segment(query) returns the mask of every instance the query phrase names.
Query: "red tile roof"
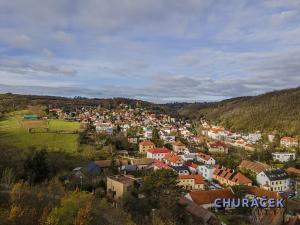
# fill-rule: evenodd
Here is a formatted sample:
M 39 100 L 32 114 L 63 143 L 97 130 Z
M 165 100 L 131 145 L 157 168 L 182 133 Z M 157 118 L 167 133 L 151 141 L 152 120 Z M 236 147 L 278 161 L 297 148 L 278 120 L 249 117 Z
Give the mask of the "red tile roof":
M 289 167 L 286 171 L 291 174 L 294 174 L 300 176 L 300 170 L 293 167 Z
M 148 140 L 146 140 L 139 143 L 139 145 L 145 146 L 150 146 L 148 145 L 155 146 L 154 143 Z
M 221 189 L 217 190 L 201 191 L 193 191 L 189 193 L 189 194 L 194 202 L 199 205 L 207 204 L 211 204 L 214 203 L 215 199 L 220 198 L 227 198 L 225 199 L 231 198 L 231 200 L 234 196 L 233 191 L 232 193 L 231 189 Z
M 183 162 L 182 158 L 181 157 L 171 153 L 169 153 L 165 155 L 164 159 L 170 162 L 174 163 Z
M 203 176 L 199 175 L 183 175 L 179 176 L 179 179 L 193 179 L 195 180 L 195 184 L 204 184 L 204 180 Z
M 208 143 L 209 147 L 214 148 L 222 147 L 225 148 L 227 147 L 225 143 L 221 141 L 216 141 Z
M 270 166 L 266 164 L 260 163 L 262 162 L 254 162 L 246 160 L 242 160 L 242 161 L 239 166 L 240 168 L 244 168 L 254 172 L 255 173 L 259 173 L 265 170 L 270 168 Z
M 153 148 L 155 149 L 151 149 L 146 152 L 149 152 L 153 154 L 162 153 L 171 153 L 171 150 L 167 148 Z
M 154 162 L 154 166 L 160 169 L 171 169 L 169 166 L 162 162 L 158 160 L 155 160 Z

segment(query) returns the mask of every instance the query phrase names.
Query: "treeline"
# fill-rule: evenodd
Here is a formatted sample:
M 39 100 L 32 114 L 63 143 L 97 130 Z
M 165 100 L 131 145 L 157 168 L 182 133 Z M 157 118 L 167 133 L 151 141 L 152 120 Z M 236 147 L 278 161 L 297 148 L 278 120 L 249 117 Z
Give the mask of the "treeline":
M 160 106 L 144 101 L 125 98 L 120 98 L 98 99 L 94 98 L 94 99 L 83 98 L 81 97 L 69 98 L 53 96 L 47 96 L 25 95 L 20 95 L 8 93 L 6 94 L 0 94 L 0 116 L 13 111 L 25 109 L 29 106 L 43 106 L 56 108 L 56 107 L 64 109 L 64 111 L 69 111 L 73 110 L 77 108 L 86 107 L 97 107 L 99 106 L 108 109 L 115 109 L 121 106 L 119 104 L 125 104 L 132 108 L 139 107 L 144 107 L 155 112 L 160 112 L 163 110 Z

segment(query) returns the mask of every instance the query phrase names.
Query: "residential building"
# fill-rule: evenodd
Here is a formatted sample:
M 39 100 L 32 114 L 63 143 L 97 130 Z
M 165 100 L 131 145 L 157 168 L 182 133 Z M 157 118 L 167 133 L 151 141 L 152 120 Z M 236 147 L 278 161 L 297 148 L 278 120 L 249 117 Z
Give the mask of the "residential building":
M 176 142 L 172 144 L 173 151 L 177 153 L 180 153 L 185 152 L 186 148 L 186 146 L 180 141 L 176 141 Z
M 190 172 L 188 167 L 184 165 L 185 166 L 171 166 L 172 169 L 179 175 L 190 175 Z
M 125 175 L 113 175 L 115 176 L 111 176 L 107 177 L 107 192 L 114 200 L 118 200 L 122 198 L 129 192 L 132 187 L 134 183 L 135 179 L 133 176 Z
M 232 199 L 234 198 L 234 194 L 232 190 L 230 189 L 217 189 L 219 190 L 200 191 L 192 191 L 185 195 L 185 197 L 198 205 L 202 206 L 204 208 L 209 209 L 207 208 L 212 208 L 216 205 L 214 205 L 216 199 Z
M 257 183 L 263 188 L 267 190 L 274 191 L 285 191 L 289 189 L 290 181 L 289 175 L 284 170 L 280 169 L 275 169 L 271 170 L 266 170 L 259 173 L 256 177 Z
M 204 163 L 204 164 L 213 165 L 215 164 L 215 159 L 211 156 L 201 152 L 200 151 L 197 155 L 197 161 Z
M 281 138 L 280 142 L 281 146 L 289 148 L 290 147 L 298 147 L 298 140 L 296 138 L 288 137 L 285 137 Z
M 155 144 L 152 142 L 148 140 L 146 140 L 139 143 L 139 152 L 142 153 L 146 153 L 148 150 L 153 149 L 155 148 Z
M 256 174 L 260 173 L 261 172 L 271 168 L 269 165 L 256 161 L 242 160 L 242 161 L 238 167 L 242 170 L 248 170 Z
M 173 166 L 182 166 L 184 162 L 184 160 L 179 156 L 175 154 L 171 153 L 167 154 L 166 154 L 164 158 L 163 157 L 163 161 L 168 165 Z
M 214 153 L 223 153 L 227 154 L 228 152 L 228 148 L 226 144 L 224 142 L 220 141 L 213 141 L 215 142 L 210 142 L 206 145 L 208 145 L 209 152 Z
M 203 165 L 199 165 L 197 168 L 197 173 L 202 175 L 205 179 L 206 180 L 211 181 L 213 177 L 215 168 L 214 169 L 214 165 L 209 165 L 205 164 Z
M 181 175 L 178 177 L 179 181 L 178 185 L 184 187 L 184 189 L 189 190 L 204 190 L 204 178 L 200 175 Z
M 213 177 L 215 179 L 221 184 L 227 186 L 243 185 L 250 186 L 252 185 L 252 181 L 241 173 L 233 170 L 233 169 L 228 168 L 220 166 L 215 166 L 215 169 Z
M 274 161 L 285 162 L 292 161 L 296 159 L 296 155 L 295 153 L 281 152 L 274 152 L 276 153 L 272 153 L 272 156 Z
M 153 168 L 154 159 L 148 158 L 138 158 L 136 159 L 131 159 L 131 165 L 136 165 L 138 170 L 141 170 Z
M 157 160 L 154 160 L 153 168 L 154 170 L 167 169 L 172 169 L 172 168 L 161 161 Z
M 147 158 L 149 158 L 156 159 L 161 161 L 165 156 L 166 154 L 171 153 L 171 150 L 167 148 L 153 148 L 155 149 L 151 149 L 147 151 Z

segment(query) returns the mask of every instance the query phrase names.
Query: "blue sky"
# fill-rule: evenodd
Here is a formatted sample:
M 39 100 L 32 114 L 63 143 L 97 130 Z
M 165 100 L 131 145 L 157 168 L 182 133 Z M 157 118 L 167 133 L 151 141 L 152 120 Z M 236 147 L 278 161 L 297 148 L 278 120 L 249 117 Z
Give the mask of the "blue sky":
M 0 0 L 0 92 L 69 96 L 104 97 L 125 97 L 157 102 L 192 101 L 213 101 L 245 95 L 254 95 L 274 90 L 300 86 L 300 1 L 287 0 L 251 1 L 238 0 L 222 1 L 187 0 L 183 1 L 163 0 L 47 0 L 16 0 L 10 1 Z

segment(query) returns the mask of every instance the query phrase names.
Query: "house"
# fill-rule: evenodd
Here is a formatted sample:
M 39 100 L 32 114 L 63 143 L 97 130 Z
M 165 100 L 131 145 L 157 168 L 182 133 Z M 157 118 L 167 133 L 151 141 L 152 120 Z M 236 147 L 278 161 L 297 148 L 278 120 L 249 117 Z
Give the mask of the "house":
M 185 166 L 171 166 L 172 169 L 179 175 L 190 175 L 190 172 L 188 167 L 184 165 Z
M 214 165 L 209 165 L 205 164 L 203 165 L 199 165 L 197 168 L 197 173 L 202 175 L 206 180 L 211 181 L 213 177 L 215 168 L 214 169 Z
M 257 174 L 263 171 L 272 168 L 269 165 L 256 161 L 242 160 L 242 161 L 238 167 L 240 168 L 238 169 L 244 170 L 248 170 L 256 174 Z
M 166 134 L 160 136 L 162 140 L 166 143 L 175 143 L 175 136 L 171 135 L 164 135 Z
M 107 192 L 114 200 L 118 200 L 122 198 L 129 192 L 132 187 L 134 183 L 135 179 L 133 176 L 125 175 L 113 175 L 115 176 L 111 176 L 107 177 Z
M 241 173 L 225 167 L 219 166 L 215 166 L 215 169 L 213 177 L 215 179 L 221 184 L 226 186 L 230 186 L 241 185 L 250 186 L 252 185 L 252 181 Z
M 259 173 L 256 177 L 257 183 L 263 188 L 267 190 L 280 192 L 278 191 L 284 191 L 288 190 L 290 183 L 290 179 L 288 173 L 281 169 L 273 169 L 271 170 L 266 170 Z
M 191 161 L 189 161 L 185 162 L 185 165 L 188 166 L 189 170 L 190 170 L 191 174 L 196 174 L 197 172 L 198 164 L 196 164 Z
M 179 183 L 176 185 L 181 186 L 186 190 L 204 190 L 204 178 L 200 175 L 181 175 L 178 177 Z
M 186 148 L 186 146 L 180 141 L 176 141 L 176 142 L 172 144 L 173 151 L 177 153 L 185 152 Z
M 154 160 L 153 168 L 154 170 L 167 169 L 173 169 L 171 167 L 162 162 L 158 160 Z
M 179 204 L 186 206 L 184 207 L 186 211 L 197 218 L 199 218 L 204 224 L 209 225 L 217 225 L 221 224 L 221 223 L 217 217 L 211 212 L 207 209 L 205 209 L 199 205 L 184 197 L 181 197 L 179 201 Z
M 208 209 L 208 208 L 212 208 L 216 205 L 214 204 L 216 199 L 232 199 L 234 198 L 234 194 L 232 190 L 230 189 L 217 189 L 219 190 L 200 191 L 192 191 L 185 195 L 185 197 L 198 205 L 203 206 L 201 207 Z
M 105 171 L 109 170 L 112 166 L 116 166 L 118 169 L 119 171 L 121 168 L 121 166 L 127 165 L 129 164 L 128 160 L 113 160 L 115 161 L 111 160 L 97 160 L 99 161 L 94 161 L 94 163 L 98 165 L 101 169 L 101 170 L 105 172 Z
M 205 154 L 206 153 L 199 152 L 196 157 L 197 157 L 197 161 L 201 162 L 202 163 L 210 165 L 214 165 L 215 163 L 215 159 L 209 155 Z
M 179 156 L 185 161 L 193 161 L 196 157 L 196 155 L 192 153 L 193 154 L 185 154 Z
M 137 169 L 140 170 L 153 168 L 154 160 L 155 159 L 147 158 L 139 158 L 137 159 L 131 159 L 131 165 L 133 165 L 137 166 Z
M 298 145 L 298 140 L 296 138 L 288 137 L 283 137 L 282 139 L 281 137 L 280 144 L 281 146 L 289 148 L 290 147 L 298 147 L 299 143 Z
M 274 152 L 276 153 L 272 153 L 272 156 L 274 161 L 285 162 L 292 161 L 296 159 L 296 155 L 295 153 L 281 152 Z
M 153 149 L 155 148 L 155 144 L 152 142 L 148 140 L 146 140 L 139 143 L 139 152 L 142 153 L 146 153 L 148 150 Z
M 103 133 L 112 134 L 113 132 L 113 128 L 111 123 L 106 123 L 96 122 L 94 123 L 96 130 L 96 132 Z
M 137 144 L 138 142 L 138 138 L 136 137 L 129 137 L 127 138 L 129 143 L 133 144 Z
M 167 148 L 153 148 L 155 149 L 151 149 L 147 151 L 147 158 L 149 158 L 156 159 L 161 161 L 165 156 L 167 154 L 171 153 L 171 150 Z
M 223 153 L 227 154 L 228 152 L 228 148 L 227 146 L 224 142 L 220 141 L 212 141 L 214 142 L 210 142 L 206 145 L 208 145 L 209 152 L 214 153 Z
M 172 153 L 168 153 L 170 154 L 166 154 L 164 158 L 163 157 L 163 161 L 168 165 L 173 166 L 182 166 L 184 162 L 182 158 L 179 156 Z

